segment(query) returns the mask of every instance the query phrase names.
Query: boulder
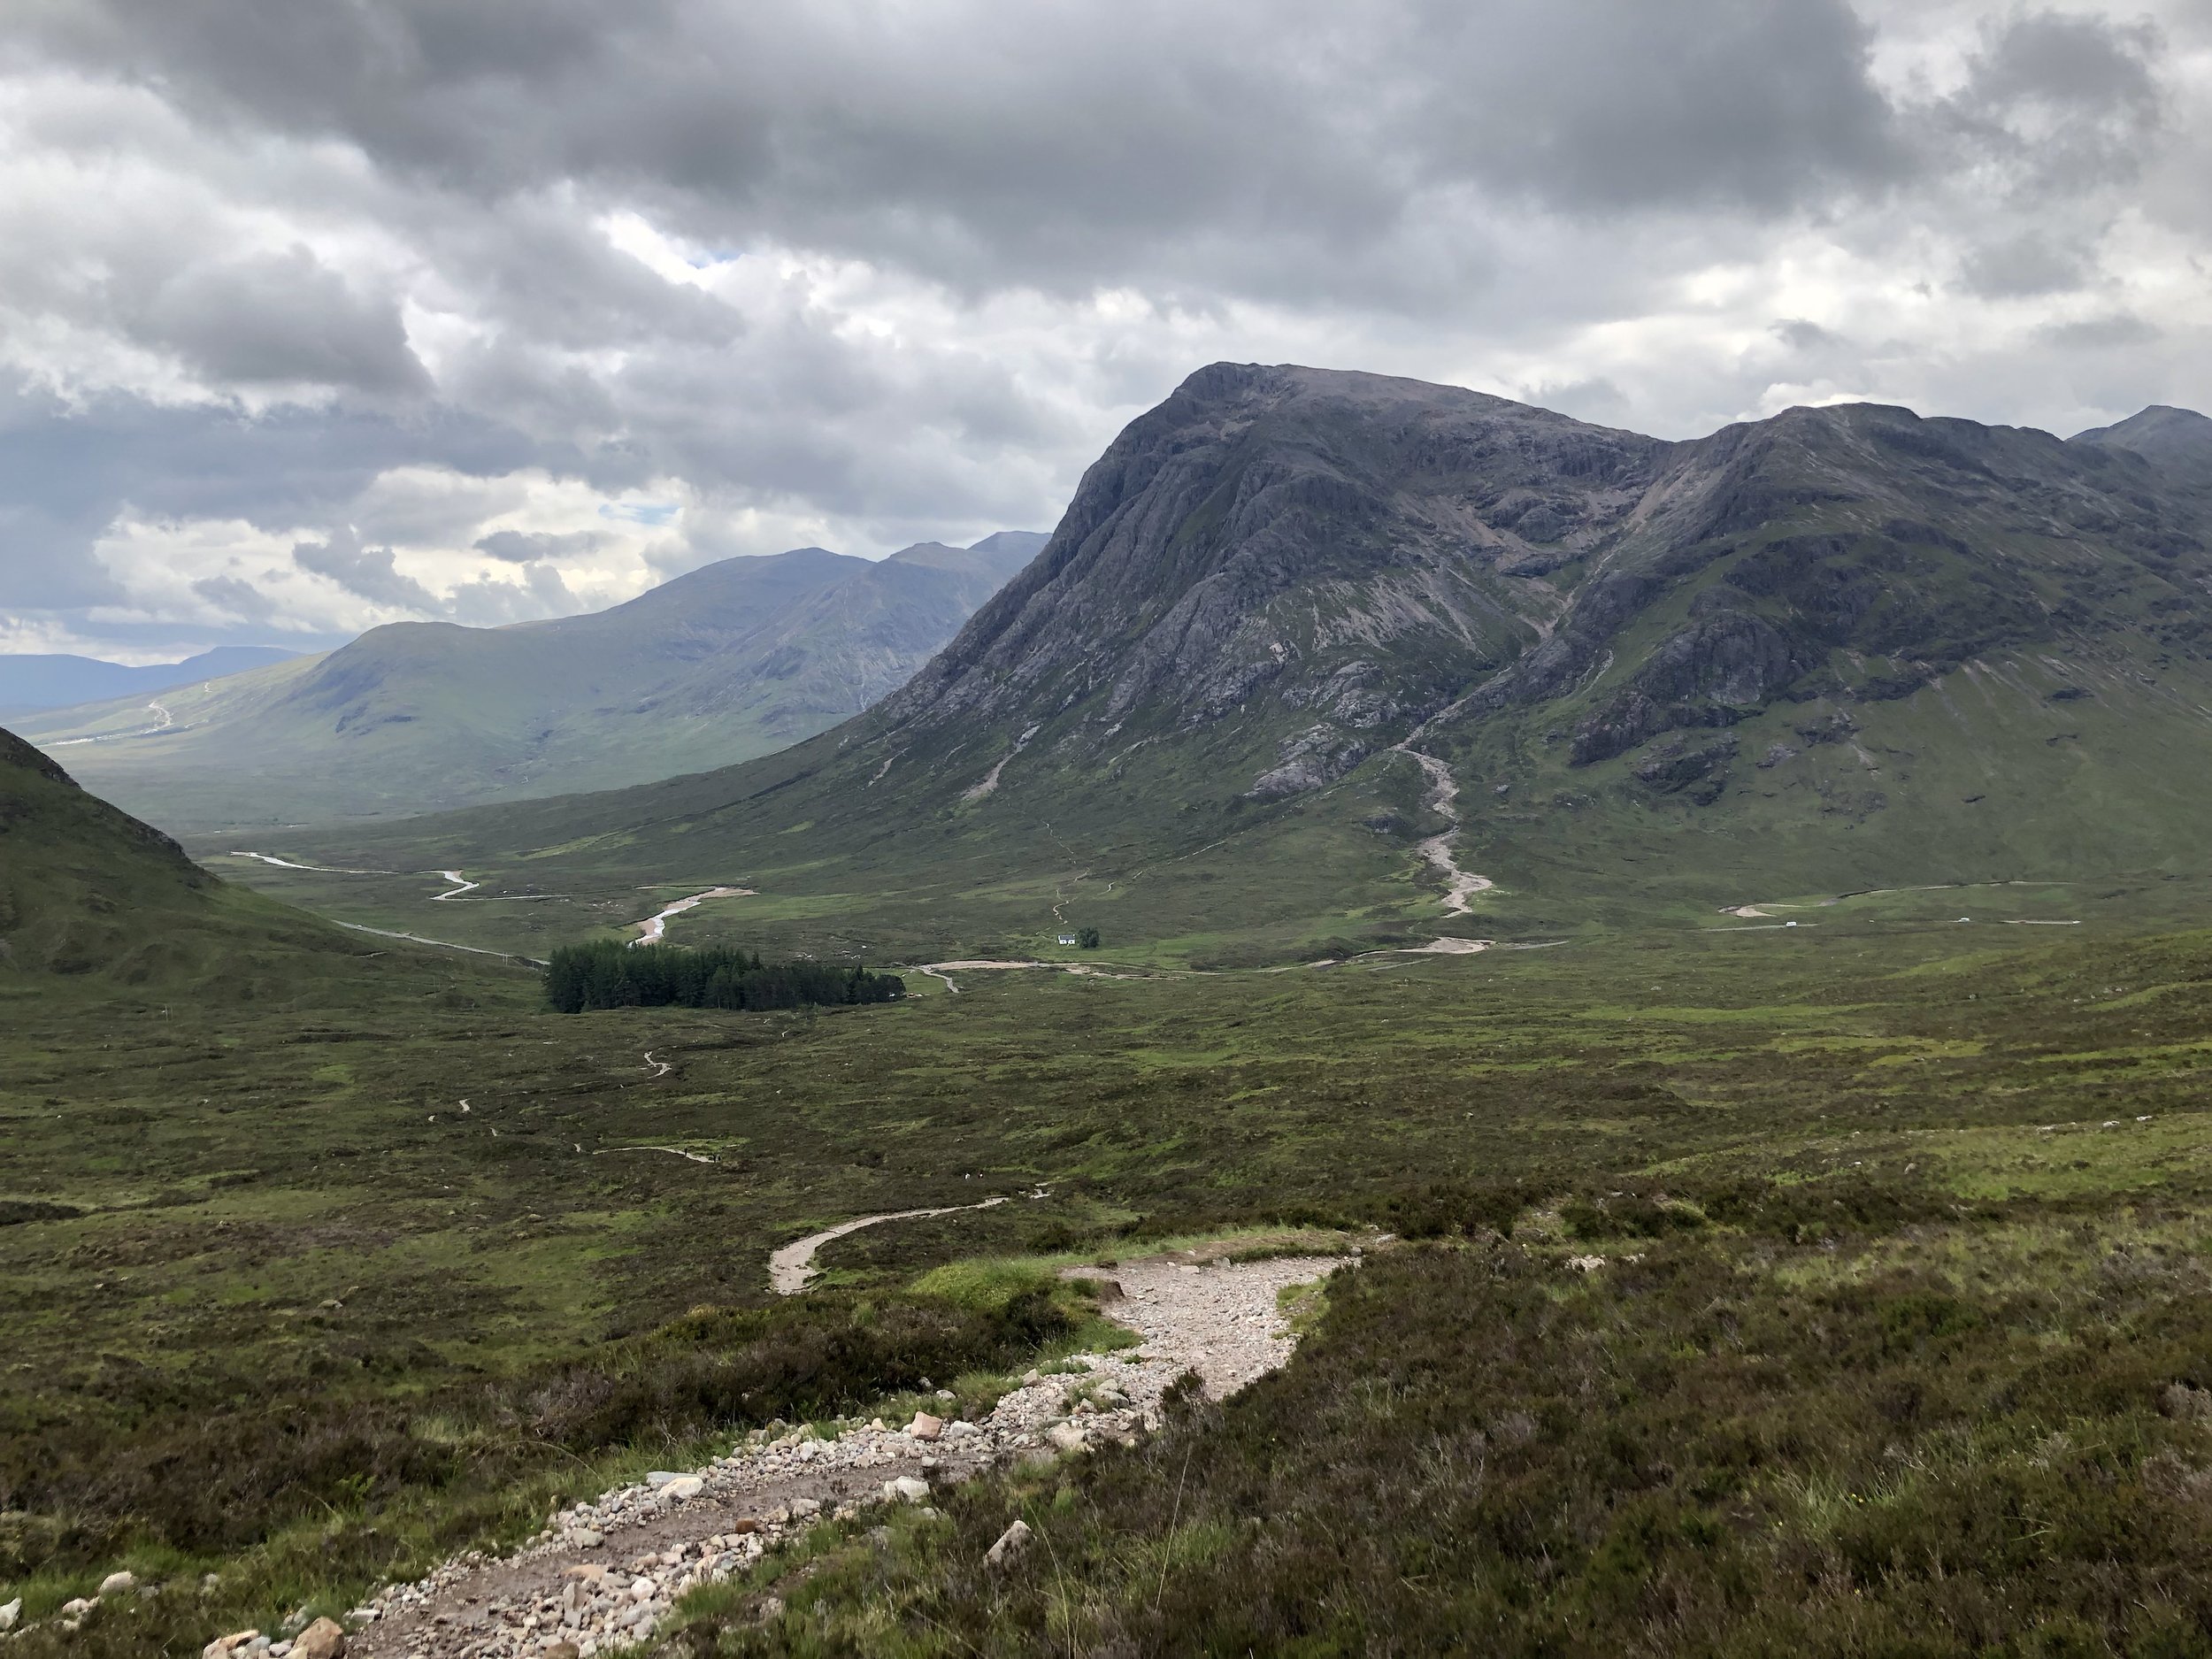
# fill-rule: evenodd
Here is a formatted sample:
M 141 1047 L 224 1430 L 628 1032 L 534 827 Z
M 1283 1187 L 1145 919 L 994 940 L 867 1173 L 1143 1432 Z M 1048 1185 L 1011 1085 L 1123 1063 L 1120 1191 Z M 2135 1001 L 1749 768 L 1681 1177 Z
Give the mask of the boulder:
M 580 1650 L 577 1645 L 572 1641 L 561 1640 L 542 1650 L 541 1659 L 580 1659 Z
M 903 1476 L 885 1483 L 882 1489 L 884 1498 L 887 1501 L 921 1502 L 930 1496 L 930 1487 L 926 1482 L 911 1476 Z
M 995 1569 L 1006 1567 L 1025 1551 L 1032 1536 L 1032 1531 L 1025 1521 L 1017 1518 L 986 1553 L 986 1564 Z
M 683 1502 L 698 1496 L 703 1490 L 703 1480 L 696 1476 L 683 1476 L 669 1481 L 660 1488 L 662 1496 L 672 1502 Z
M 655 1471 L 648 1473 L 645 1478 L 645 1485 L 655 1490 L 660 1490 L 685 1478 L 682 1474 L 674 1471 Z
M 93 1610 L 96 1604 L 92 1600 L 86 1598 L 74 1598 L 64 1603 L 59 1610 L 62 1617 L 66 1620 L 79 1620 Z
M 1062 1452 L 1071 1453 L 1085 1449 L 1087 1440 L 1083 1428 L 1071 1422 L 1063 1422 L 1054 1425 L 1047 1432 L 1046 1439 L 1054 1447 Z
M 0 1633 L 12 1630 L 20 1617 L 22 1604 L 19 1597 L 0 1607 Z
M 918 1411 L 906 1432 L 912 1438 L 918 1440 L 933 1441 L 943 1433 L 944 1425 L 941 1419 L 925 1412 Z
M 101 1583 L 97 1594 L 101 1598 L 130 1593 L 138 1586 L 134 1574 L 127 1571 L 119 1571 L 107 1576 Z
M 290 1659 L 342 1659 L 347 1649 L 347 1637 L 342 1628 L 334 1621 L 327 1617 L 319 1617 L 308 1625 L 293 1641 Z
M 603 1533 L 588 1527 L 577 1527 L 568 1533 L 568 1541 L 573 1546 L 580 1548 L 588 1548 L 596 1547 L 604 1541 Z
M 248 1629 L 213 1640 L 204 1647 L 202 1659 L 228 1659 L 229 1655 L 245 1647 L 260 1637 L 258 1629 Z

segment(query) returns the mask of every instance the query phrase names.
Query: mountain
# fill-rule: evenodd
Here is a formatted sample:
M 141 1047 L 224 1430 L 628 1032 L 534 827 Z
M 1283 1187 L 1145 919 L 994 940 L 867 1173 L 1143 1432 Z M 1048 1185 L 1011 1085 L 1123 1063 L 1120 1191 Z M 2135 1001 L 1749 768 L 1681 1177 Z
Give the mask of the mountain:
M 102 999 L 134 986 L 151 993 L 211 991 L 229 998 L 277 995 L 317 978 L 342 979 L 357 971 L 365 947 L 322 921 L 215 878 L 196 865 L 171 838 L 83 791 L 58 764 L 8 731 L 0 730 L 0 996 L 46 996 L 81 985 Z
M 678 577 L 624 604 L 595 614 L 482 630 L 433 622 L 383 626 L 326 657 L 297 659 L 193 688 L 152 710 L 137 699 L 47 714 L 21 722 L 23 734 L 66 757 L 90 786 L 144 816 L 182 832 L 430 810 L 488 799 L 603 788 L 726 764 L 782 747 L 856 713 L 906 680 L 1043 541 L 1042 536 L 1002 532 L 964 550 L 926 542 L 875 563 L 809 547 L 770 557 L 733 557 Z
M 176 663 L 136 666 L 74 655 L 0 655 L 0 718 L 110 699 L 148 696 L 175 687 L 239 673 L 294 657 L 298 654 L 272 647 L 232 646 L 218 648 Z
M 2143 457 L 2169 484 L 2193 493 L 2212 493 L 2212 419 L 2196 411 L 2163 405 L 2152 405 L 2124 421 L 2078 434 L 2072 442 L 2119 449 Z
M 1088 472 L 1047 547 L 902 691 L 838 729 L 753 764 L 629 791 L 435 818 L 349 846 L 607 898 L 642 880 L 741 881 L 808 918 L 795 938 L 1031 941 L 1075 913 L 1193 958 L 1430 933 L 1555 928 L 1590 919 L 1686 921 L 1723 904 L 1879 886 L 2197 869 L 2212 790 L 2212 514 L 2187 470 L 2199 418 L 2160 413 L 2076 440 L 1866 404 L 1793 410 L 1691 442 L 1664 442 L 1459 389 L 1365 374 L 1217 364 L 1127 427 Z M 1433 837 L 1457 818 L 1456 857 L 1498 883 L 1463 923 L 1444 902 Z

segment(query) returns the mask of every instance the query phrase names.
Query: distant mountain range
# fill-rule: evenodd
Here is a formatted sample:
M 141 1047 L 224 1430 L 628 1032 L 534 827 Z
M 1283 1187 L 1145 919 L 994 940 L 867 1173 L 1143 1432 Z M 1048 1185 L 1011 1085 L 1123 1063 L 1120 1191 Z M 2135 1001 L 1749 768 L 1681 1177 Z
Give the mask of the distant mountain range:
M 0 655 L 0 718 L 116 698 L 149 696 L 173 687 L 246 672 L 292 658 L 299 654 L 273 647 L 220 647 L 176 663 L 134 666 L 76 655 Z
M 2163 407 L 2073 440 L 1865 403 L 1801 409 L 1680 443 L 1609 429 L 1473 392 L 1365 374 L 1217 364 L 1124 431 L 1087 475 L 1049 544 L 904 688 L 840 728 L 733 770 L 615 793 L 433 820 L 349 843 L 358 856 L 452 863 L 578 895 L 647 880 L 729 879 L 804 903 L 818 933 L 1026 938 L 1077 916 L 1189 950 L 1294 950 L 1312 939 L 1554 927 L 1592 917 L 1709 916 L 1718 904 L 1886 885 L 2201 869 L 2212 791 L 2212 419 Z M 1459 859 L 1498 882 L 1464 921 L 1449 919 L 1436 865 L 1417 849 L 1457 818 Z M 1449 769 L 1456 800 L 1442 802 L 1423 757 Z
M 327 656 L 296 658 L 188 688 L 151 708 L 141 695 L 20 718 L 16 729 L 63 759 L 88 788 L 176 833 L 427 811 L 487 801 L 605 788 L 722 766 L 787 746 L 858 712 L 904 681 L 1045 541 L 1041 534 L 1005 531 L 963 549 L 925 542 L 876 563 L 810 547 L 768 557 L 733 557 L 687 573 L 605 612 L 490 629 L 416 622 L 380 626 Z

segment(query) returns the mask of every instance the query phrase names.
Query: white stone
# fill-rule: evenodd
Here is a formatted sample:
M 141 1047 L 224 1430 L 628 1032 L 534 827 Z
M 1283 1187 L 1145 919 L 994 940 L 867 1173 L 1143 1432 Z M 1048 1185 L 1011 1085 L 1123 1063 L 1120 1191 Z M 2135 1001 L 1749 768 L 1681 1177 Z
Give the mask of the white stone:
M 107 1576 L 101 1583 L 97 1594 L 101 1597 L 127 1594 L 135 1589 L 137 1582 L 134 1574 L 127 1571 L 119 1571 Z
M 1023 1552 L 1032 1536 L 1032 1531 L 1024 1521 L 1017 1518 L 987 1551 L 985 1558 L 987 1565 L 996 1569 L 1006 1565 Z
M 1071 1422 L 1061 1422 L 1047 1431 L 1046 1439 L 1059 1450 L 1071 1453 L 1083 1450 L 1087 1443 L 1084 1429 Z
M 19 1617 L 22 1605 L 20 1597 L 4 1605 L 0 1605 L 0 1632 L 6 1632 L 12 1629 Z
M 685 1476 L 669 1481 L 660 1488 L 662 1495 L 670 1501 L 681 1502 L 698 1496 L 703 1489 L 704 1482 L 697 1476 Z
M 885 1500 L 917 1502 L 926 1499 L 931 1493 L 927 1482 L 911 1476 L 903 1476 L 885 1483 L 882 1489 Z

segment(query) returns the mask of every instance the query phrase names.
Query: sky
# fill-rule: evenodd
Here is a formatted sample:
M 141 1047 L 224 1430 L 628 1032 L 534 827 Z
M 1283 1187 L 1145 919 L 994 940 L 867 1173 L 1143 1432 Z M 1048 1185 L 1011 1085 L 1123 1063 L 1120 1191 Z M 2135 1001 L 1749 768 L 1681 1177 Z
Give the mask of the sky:
M 603 607 L 709 560 L 811 544 L 874 557 L 911 542 L 1052 526 L 1086 465 L 1194 368 L 1221 358 L 1367 369 L 1472 387 L 1669 438 L 1804 404 L 1859 398 L 2070 434 L 2158 403 L 2212 407 L 2212 1 L 2056 7 L 1916 0 L 11 0 L 0 26 L 0 649 L 157 661 L 225 642 L 323 649 L 378 623 L 422 618 L 484 626 Z

